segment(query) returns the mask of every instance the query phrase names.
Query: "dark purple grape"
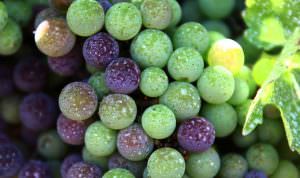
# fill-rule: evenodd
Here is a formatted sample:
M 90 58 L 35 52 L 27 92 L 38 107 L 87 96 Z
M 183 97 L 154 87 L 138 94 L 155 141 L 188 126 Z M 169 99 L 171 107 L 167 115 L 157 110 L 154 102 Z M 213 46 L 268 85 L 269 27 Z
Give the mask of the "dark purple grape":
M 70 167 L 74 164 L 78 162 L 81 162 L 82 160 L 81 156 L 78 154 L 70 154 L 72 155 L 68 155 L 63 161 L 61 165 L 60 171 L 62 178 L 67 178 L 67 173 Z
M 33 93 L 31 94 L 26 96 L 23 100 L 20 106 L 20 119 L 24 126 L 35 131 L 39 131 L 44 130 L 49 128 L 54 124 L 57 117 L 57 114 L 58 110 L 57 105 L 54 99 L 44 93 Z
M 24 159 L 22 154 L 20 150 L 14 145 L 9 143 L 1 143 L 0 146 L 0 177 L 6 177 L 15 176 L 18 172 L 21 167 L 22 167 Z
M 48 64 L 50 69 L 54 72 L 62 76 L 71 76 L 78 72 L 80 68 L 83 61 L 81 51 L 79 45 L 76 45 L 68 54 L 58 57 L 48 57 Z
M 117 58 L 119 54 L 119 46 L 117 41 L 113 39 L 110 35 L 102 32 L 101 32 L 92 36 L 85 40 L 83 48 L 83 55 L 86 62 L 88 64 L 95 67 L 104 69 L 109 63 Z
M 57 131 L 59 135 L 62 139 L 65 142 L 72 145 L 82 145 L 84 142 L 84 135 L 87 128 L 90 125 L 91 121 L 92 120 L 89 120 L 77 121 L 66 118 L 63 114 L 60 114 L 57 121 Z
M 21 90 L 26 92 L 30 92 L 39 91 L 45 86 L 47 79 L 48 68 L 46 64 L 45 64 L 39 59 L 28 59 L 26 60 L 22 60 L 15 66 L 13 77 L 14 77 L 14 81 L 17 87 Z
M 102 170 L 98 167 L 94 165 L 82 162 L 78 162 L 74 164 L 69 168 L 66 178 L 82 178 L 84 174 L 84 178 L 100 178 L 102 175 Z
M 122 93 L 127 94 L 131 93 L 138 88 L 140 80 L 140 70 L 137 64 L 132 60 L 128 58 L 119 58 L 116 60 L 112 61 L 106 69 L 105 74 L 105 79 L 106 85 L 112 92 L 117 93 Z
M 24 142 L 31 145 L 36 145 L 40 132 L 38 131 L 33 130 L 23 126 L 21 129 L 21 137 Z
M 249 172 L 245 174 L 245 178 L 267 178 L 267 176 L 263 171 L 255 170 L 251 170 L 253 171 L 249 171 Z
M 134 124 L 120 131 L 118 135 L 117 142 L 117 147 L 120 154 L 128 160 L 137 161 L 143 160 L 152 152 L 154 144 L 152 139 L 145 133 L 142 127 L 138 124 Z
M 107 12 L 107 11 L 112 5 L 110 1 L 108 0 L 97 0 L 101 5 L 105 12 Z
M 21 170 L 18 178 L 52 178 L 51 171 L 48 165 L 44 162 L 36 160 L 30 160 L 29 162 L 25 164 L 25 165 Z
M 0 144 L 3 144 L 11 142 L 10 141 L 10 140 L 6 134 L 0 131 Z
M 13 71 L 10 66 L 4 65 L 0 65 L 0 97 L 10 95 L 15 89 L 12 72 Z
M 180 146 L 184 148 L 185 150 L 193 152 L 201 152 L 206 150 L 211 147 L 211 146 L 214 142 L 215 138 L 215 130 L 213 126 L 210 122 L 203 118 L 197 118 L 197 117 L 185 121 L 180 124 L 177 135 L 177 138 Z
M 144 168 L 145 168 L 146 164 L 144 161 L 131 161 L 126 159 L 119 154 L 117 153 L 113 155 L 109 158 L 109 160 L 108 165 L 109 169 L 120 168 L 126 169 L 133 173 L 137 178 L 142 177 Z

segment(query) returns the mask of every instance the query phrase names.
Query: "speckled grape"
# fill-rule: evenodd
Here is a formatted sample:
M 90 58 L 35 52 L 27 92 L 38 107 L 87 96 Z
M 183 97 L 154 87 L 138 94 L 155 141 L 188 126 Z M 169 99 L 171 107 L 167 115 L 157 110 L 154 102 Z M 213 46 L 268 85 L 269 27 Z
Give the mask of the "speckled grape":
M 105 173 L 102 178 L 135 178 L 135 176 L 129 171 L 125 169 L 119 168 L 114 168 L 116 169 L 112 169 Z
M 80 82 L 74 82 L 65 86 L 62 90 L 59 96 L 59 105 L 60 109 L 64 115 L 68 118 L 75 120 L 85 120 L 89 118 L 93 115 L 97 108 L 97 97 L 96 93 L 92 87 L 86 83 Z
M 176 1 L 178 0 L 168 0 L 168 4 L 169 3 L 171 8 L 172 14 L 171 23 L 170 21 L 169 27 L 174 26 L 175 26 L 180 22 L 182 15 L 182 10 L 180 4 Z
M 244 157 L 238 154 L 234 153 L 230 153 L 223 156 L 221 162 L 221 167 L 220 172 L 219 174 L 221 178 L 243 178 L 243 177 L 246 172 L 248 168 L 248 164 Z
M 19 178 L 52 178 L 52 175 L 49 166 L 44 162 L 36 160 L 29 160 L 20 171 L 18 177 Z
M 82 160 L 81 156 L 78 154 L 71 154 L 66 157 L 64 159 L 61 165 L 60 172 L 60 173 L 62 177 L 62 178 L 66 178 L 67 177 L 67 173 L 70 167 L 74 164 L 78 162 L 81 162 Z
M 69 168 L 66 178 L 82 178 L 84 176 L 86 178 L 100 178 L 102 175 L 102 170 L 98 167 L 94 165 L 82 162 L 78 162 L 74 164 Z
M 252 170 L 250 171 L 245 174 L 245 178 L 267 178 L 267 175 L 262 171 L 256 170 Z
M 234 105 L 234 106 L 239 105 L 243 103 L 248 99 L 249 95 L 249 87 L 246 81 L 242 80 L 238 78 L 235 78 L 235 85 L 234 92 L 230 99 L 228 101 L 229 104 Z
M 10 142 L 2 142 L 0 145 L 0 177 L 11 177 L 16 175 L 21 167 L 23 166 L 24 159 L 22 154 L 20 150 L 14 145 L 9 143 Z
M 8 19 L 8 21 L 6 25 L 0 32 L 0 54 L 3 55 L 11 55 L 18 51 L 21 46 L 23 40 L 22 33 L 21 29 L 17 23 L 10 19 Z
M 8 21 L 8 14 L 6 6 L 3 2 L 0 2 L 0 18 L 1 16 L 0 21 L 0 32 L 5 27 Z

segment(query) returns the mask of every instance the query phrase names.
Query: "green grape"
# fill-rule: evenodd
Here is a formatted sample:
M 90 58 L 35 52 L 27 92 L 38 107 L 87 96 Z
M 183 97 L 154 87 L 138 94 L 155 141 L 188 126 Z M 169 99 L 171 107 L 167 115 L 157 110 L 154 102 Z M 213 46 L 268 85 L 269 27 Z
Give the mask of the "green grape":
M 140 8 L 140 7 L 144 0 L 130 0 L 131 3 L 135 5 L 139 10 Z
M 97 1 L 93 0 L 77 0 L 72 3 L 68 9 L 66 17 L 68 25 L 72 32 L 76 34 L 76 35 L 83 36 L 85 37 L 90 36 L 101 30 L 102 27 L 104 23 L 104 11 L 101 5 Z
M 203 13 L 211 19 L 219 19 L 227 17 L 232 11 L 234 8 L 235 4 L 235 0 L 198 0 L 198 3 L 200 8 Z
M 237 128 L 239 129 L 236 129 L 233 135 L 232 139 L 235 145 L 241 148 L 246 148 L 250 146 L 256 142 L 257 140 L 257 131 L 254 131 L 249 134 L 245 136 L 242 135 L 242 128 Z
M 105 97 L 104 97 L 100 104 L 99 110 L 99 114 L 100 118 L 105 126 L 111 129 L 116 129 L 116 130 L 125 128 L 132 124 L 134 121 L 136 117 L 137 113 L 137 107 L 135 102 L 130 96 L 123 94 L 111 94 Z
M 218 172 L 220 168 L 221 163 L 220 162 L 220 158 L 218 154 L 214 148 L 212 148 L 200 153 L 192 153 L 189 157 L 186 162 L 186 171 L 188 175 L 192 178 L 211 178 L 215 177 Z
M 234 105 L 234 106 L 239 105 L 243 103 L 248 99 L 249 93 L 249 87 L 246 81 L 243 80 L 238 78 L 235 78 L 235 87 L 234 92 L 232 96 L 228 101 L 229 104 Z
M 86 67 L 85 65 L 87 71 L 91 74 L 93 74 L 97 72 L 104 72 L 103 69 L 100 69 L 86 63 Z
M 85 145 L 88 151 L 92 154 L 96 156 L 106 156 L 110 155 L 114 152 L 116 148 L 117 132 L 104 126 L 103 122 L 97 121 L 96 121 L 87 128 L 85 135 Z
M 235 107 L 237 114 L 238 118 L 238 122 L 240 126 L 243 126 L 245 122 L 247 113 L 251 104 L 253 100 L 249 99 L 246 100 L 246 101 L 239 105 Z
M 96 72 L 89 78 L 88 82 L 92 87 L 95 91 L 99 100 L 101 100 L 105 95 L 109 93 L 109 90 L 106 85 L 105 82 L 104 72 Z
M 0 102 L 0 113 L 4 121 L 10 124 L 17 124 L 20 122 L 19 113 L 19 106 L 21 103 L 21 97 L 14 95 L 12 96 L 4 97 Z
M 201 99 L 196 88 L 191 84 L 184 82 L 174 82 L 170 83 L 168 88 L 166 92 L 159 98 L 159 103 L 163 104 L 170 108 L 174 113 L 179 122 L 180 121 L 181 121 L 197 115 L 199 112 L 201 105 Z
M 203 116 L 212 123 L 216 131 L 216 137 L 225 137 L 231 134 L 235 129 L 237 125 L 237 116 L 236 112 L 232 106 L 226 103 L 216 105 L 208 104 L 204 105 L 201 111 L 201 115 Z
M 243 177 L 246 172 L 248 168 L 248 164 L 244 157 L 241 156 L 241 155 L 234 153 L 229 153 L 222 157 L 221 163 L 221 167 L 219 175 L 220 175 L 220 178 L 243 178 Z
M 113 169 L 112 169 L 105 173 L 102 178 L 135 178 L 135 176 L 129 171 L 125 169 L 121 168 L 115 168 Z
M 250 43 L 244 36 L 240 36 L 236 41 L 241 45 L 244 51 L 245 57 L 245 63 L 250 64 L 252 64 L 257 60 L 261 53 L 262 52 L 261 49 L 257 48 L 254 44 Z
M 203 70 L 204 66 L 203 58 L 202 57 L 199 52 L 195 49 L 190 47 L 182 47 L 175 50 L 170 57 L 168 63 L 168 71 L 172 78 L 173 78 L 178 81 L 193 82 L 197 80 L 200 76 Z
M 278 147 L 277 149 L 279 153 L 281 159 L 289 160 L 294 161 L 299 159 L 299 156 L 298 152 L 294 151 L 293 152 L 289 146 L 287 139 L 282 139 L 280 143 L 279 142 Z
M 208 32 L 210 39 L 210 46 L 209 49 L 213 43 L 214 44 L 216 41 L 223 39 L 225 39 L 225 36 L 222 34 L 218 32 L 214 31 L 208 31 Z
M 166 106 L 161 104 L 157 104 L 150 107 L 145 110 L 142 116 L 142 126 L 146 133 L 151 137 L 157 139 L 163 139 L 169 137 L 174 131 L 176 127 L 176 119 L 174 113 Z
M 157 29 L 161 30 L 167 28 L 171 22 L 172 18 L 172 9 L 171 4 L 167 1 L 169 0 L 144 0 L 142 4 L 141 5 L 141 12 L 143 20 L 143 25 L 147 28 Z
M 7 8 L 8 15 L 20 25 L 22 26 L 26 26 L 29 22 L 31 18 L 32 14 L 32 8 L 30 4 L 25 1 L 19 0 L 5 0 L 4 2 Z
M 253 145 L 247 150 L 246 154 L 246 158 L 248 162 L 250 168 L 253 169 L 264 171 L 267 175 L 272 175 L 278 166 L 279 160 L 278 154 L 274 147 L 269 144 L 260 143 L 256 143 L 258 144 Z
M 190 22 L 192 21 L 197 22 L 201 21 L 202 17 L 202 15 L 198 5 L 197 1 L 193 0 L 185 0 L 181 6 L 182 10 L 182 21 L 185 22 Z
M 5 27 L 8 21 L 8 14 L 6 6 L 3 2 L 0 2 L 0 32 Z
M 215 31 L 220 33 L 226 37 L 230 37 L 231 35 L 230 29 L 229 28 L 223 21 L 215 20 L 211 20 L 203 22 L 204 27 L 209 31 Z
M 205 69 L 197 82 L 197 87 L 199 91 L 201 98 L 205 100 L 207 102 L 213 104 L 220 104 L 225 102 L 229 100 L 232 96 L 234 92 L 235 84 L 234 78 L 232 74 L 225 68 L 221 66 L 210 66 Z
M 270 177 L 271 178 L 299 178 L 299 175 L 297 167 L 291 162 L 286 160 L 281 160 L 278 165 L 277 169 L 275 171 Z
M 108 168 L 108 157 L 102 156 L 97 156 L 92 154 L 88 151 L 86 147 L 84 147 L 82 151 L 82 156 L 83 160 L 87 163 L 93 164 L 98 166 L 105 170 L 109 169 Z
M 252 97 L 255 93 L 257 88 L 256 83 L 252 75 L 252 72 L 250 68 L 244 65 L 240 70 L 235 76 L 237 78 L 239 78 L 246 81 L 248 83 L 249 89 L 249 96 Z
M 280 112 L 276 106 L 271 104 L 268 104 L 264 106 L 263 112 L 264 118 L 275 119 L 277 119 L 281 117 L 280 114 Z
M 118 3 L 113 5 L 107 12 L 105 18 L 105 26 L 107 31 L 115 38 L 122 41 L 131 39 L 132 38 L 140 31 L 142 24 L 142 17 L 140 12 L 136 6 L 130 3 L 124 2 L 120 3 Z
M 261 142 L 277 145 L 284 136 L 284 129 L 282 124 L 280 120 L 278 120 L 264 119 L 263 124 L 258 127 L 258 137 Z
M 23 38 L 22 36 L 22 32 L 18 24 L 13 21 L 14 20 L 8 19 L 8 21 L 6 25 L 0 32 L 0 55 L 9 55 L 13 54 L 18 51 L 21 46 Z
M 152 153 L 148 160 L 147 167 L 149 177 L 158 178 L 162 177 L 165 178 L 180 178 L 184 175 L 185 169 L 185 162 L 183 156 L 176 150 L 172 148 L 164 147 L 166 148 L 162 148 L 158 149 Z
M 146 68 L 141 74 L 141 78 L 139 86 L 142 93 L 147 96 L 150 97 L 158 97 L 162 95 L 167 89 L 169 84 L 168 79 L 168 77 L 164 71 L 164 70 L 161 69 L 157 67 L 148 67 L 150 68 Z
M 208 49 L 209 45 L 209 36 L 207 31 L 200 23 L 192 22 L 187 22 L 178 27 L 178 28 L 175 32 L 174 36 L 173 37 L 173 41 L 175 49 L 182 47 L 192 47 L 198 50 L 199 53 L 200 51 L 200 54 L 204 54 L 204 52 Z
M 212 66 L 220 65 L 226 68 L 234 74 L 238 73 L 241 69 L 244 64 L 244 54 L 243 50 L 240 45 L 236 42 L 230 39 L 221 39 L 214 43 L 209 50 L 208 54 L 208 58 L 207 60 L 209 65 Z
M 252 74 L 253 77 L 257 85 L 261 86 L 265 80 L 266 80 L 274 66 L 277 58 L 278 56 L 271 55 L 264 53 L 262 53 L 262 54 L 258 60 L 256 62 L 253 67 Z
M 60 169 L 61 165 L 60 161 L 56 160 L 48 160 L 47 163 L 48 164 L 50 169 L 53 176 L 53 178 L 62 178 L 61 176 Z
M 153 66 L 162 68 L 166 65 L 169 58 L 173 50 L 172 42 L 171 41 L 167 34 L 161 31 L 152 29 L 148 29 L 143 31 L 135 38 L 131 44 L 130 51 L 132 57 L 140 66 L 144 68 Z
M 171 7 L 172 12 L 172 16 L 171 21 L 169 25 L 169 27 L 171 26 L 175 26 L 180 22 L 182 15 L 182 11 L 180 5 L 177 1 L 178 0 L 168 0 L 169 3 Z
M 189 178 L 189 175 L 188 177 L 185 173 L 182 178 Z

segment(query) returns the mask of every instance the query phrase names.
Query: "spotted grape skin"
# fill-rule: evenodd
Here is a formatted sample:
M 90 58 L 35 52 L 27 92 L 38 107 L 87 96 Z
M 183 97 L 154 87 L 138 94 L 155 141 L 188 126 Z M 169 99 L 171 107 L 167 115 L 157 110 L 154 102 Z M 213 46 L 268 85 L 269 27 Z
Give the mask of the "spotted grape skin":
M 52 178 L 52 175 L 49 166 L 44 162 L 37 160 L 30 160 L 30 161 L 25 164 L 25 165 L 21 170 L 19 174 L 18 178 L 33 178 L 31 177 L 38 178 Z
M 8 177 L 15 176 L 18 172 L 19 170 L 22 166 L 24 162 L 24 158 L 21 152 L 14 144 L 7 142 L 0 142 L 0 177 Z
M 105 81 L 107 86 L 112 92 L 116 93 L 120 93 L 127 94 L 131 93 L 137 89 L 139 85 L 140 79 L 140 70 L 137 64 L 132 60 L 128 58 L 119 58 L 116 60 L 112 61 L 106 69 L 105 72 Z
M 71 154 L 66 157 L 65 158 L 62 163 L 61 165 L 60 172 L 61 176 L 62 174 L 62 178 L 66 178 L 67 177 L 67 173 L 70 167 L 74 164 L 78 162 L 81 162 L 82 160 L 81 156 L 78 154 Z
M 66 178 L 80 178 L 84 175 L 85 178 L 97 178 L 102 176 L 102 170 L 98 167 L 94 165 L 82 162 L 78 162 L 74 164 L 69 168 Z
M 262 171 L 256 170 L 252 170 L 250 171 L 245 174 L 245 178 L 267 178 L 267 175 Z
M 125 169 L 119 168 L 114 168 L 116 169 L 112 169 L 105 173 L 103 177 L 104 178 L 135 178 L 135 176 L 129 171 Z
M 180 124 L 177 134 L 177 139 L 180 145 L 181 146 L 186 150 L 192 152 L 201 152 L 206 150 L 211 147 L 211 146 L 214 142 L 215 138 L 215 130 L 213 126 L 210 122 L 203 118 L 198 117 L 200 118 L 194 118 L 187 120 Z

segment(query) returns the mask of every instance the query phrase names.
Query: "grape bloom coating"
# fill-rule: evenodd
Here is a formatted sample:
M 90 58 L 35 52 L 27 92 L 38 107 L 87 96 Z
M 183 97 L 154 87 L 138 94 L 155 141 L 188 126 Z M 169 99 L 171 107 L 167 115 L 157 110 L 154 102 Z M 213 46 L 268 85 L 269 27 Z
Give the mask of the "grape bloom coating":
M 49 167 L 47 163 L 41 161 L 35 160 L 30 160 L 20 171 L 18 178 L 39 177 L 37 178 L 52 178 L 52 175 Z
M 66 178 L 81 178 L 83 175 L 86 178 L 97 178 L 102 176 L 102 170 L 98 167 L 92 164 L 90 164 L 82 162 L 78 162 L 74 164 L 69 168 Z
M 23 165 L 24 160 L 23 156 L 21 152 L 16 146 L 12 144 L 8 142 L 8 143 L 3 142 L 1 143 L 0 144 L 0 176 L 3 177 L 8 177 L 15 176 Z M 4 138 L 0 140 L 4 140 L 6 138 Z

